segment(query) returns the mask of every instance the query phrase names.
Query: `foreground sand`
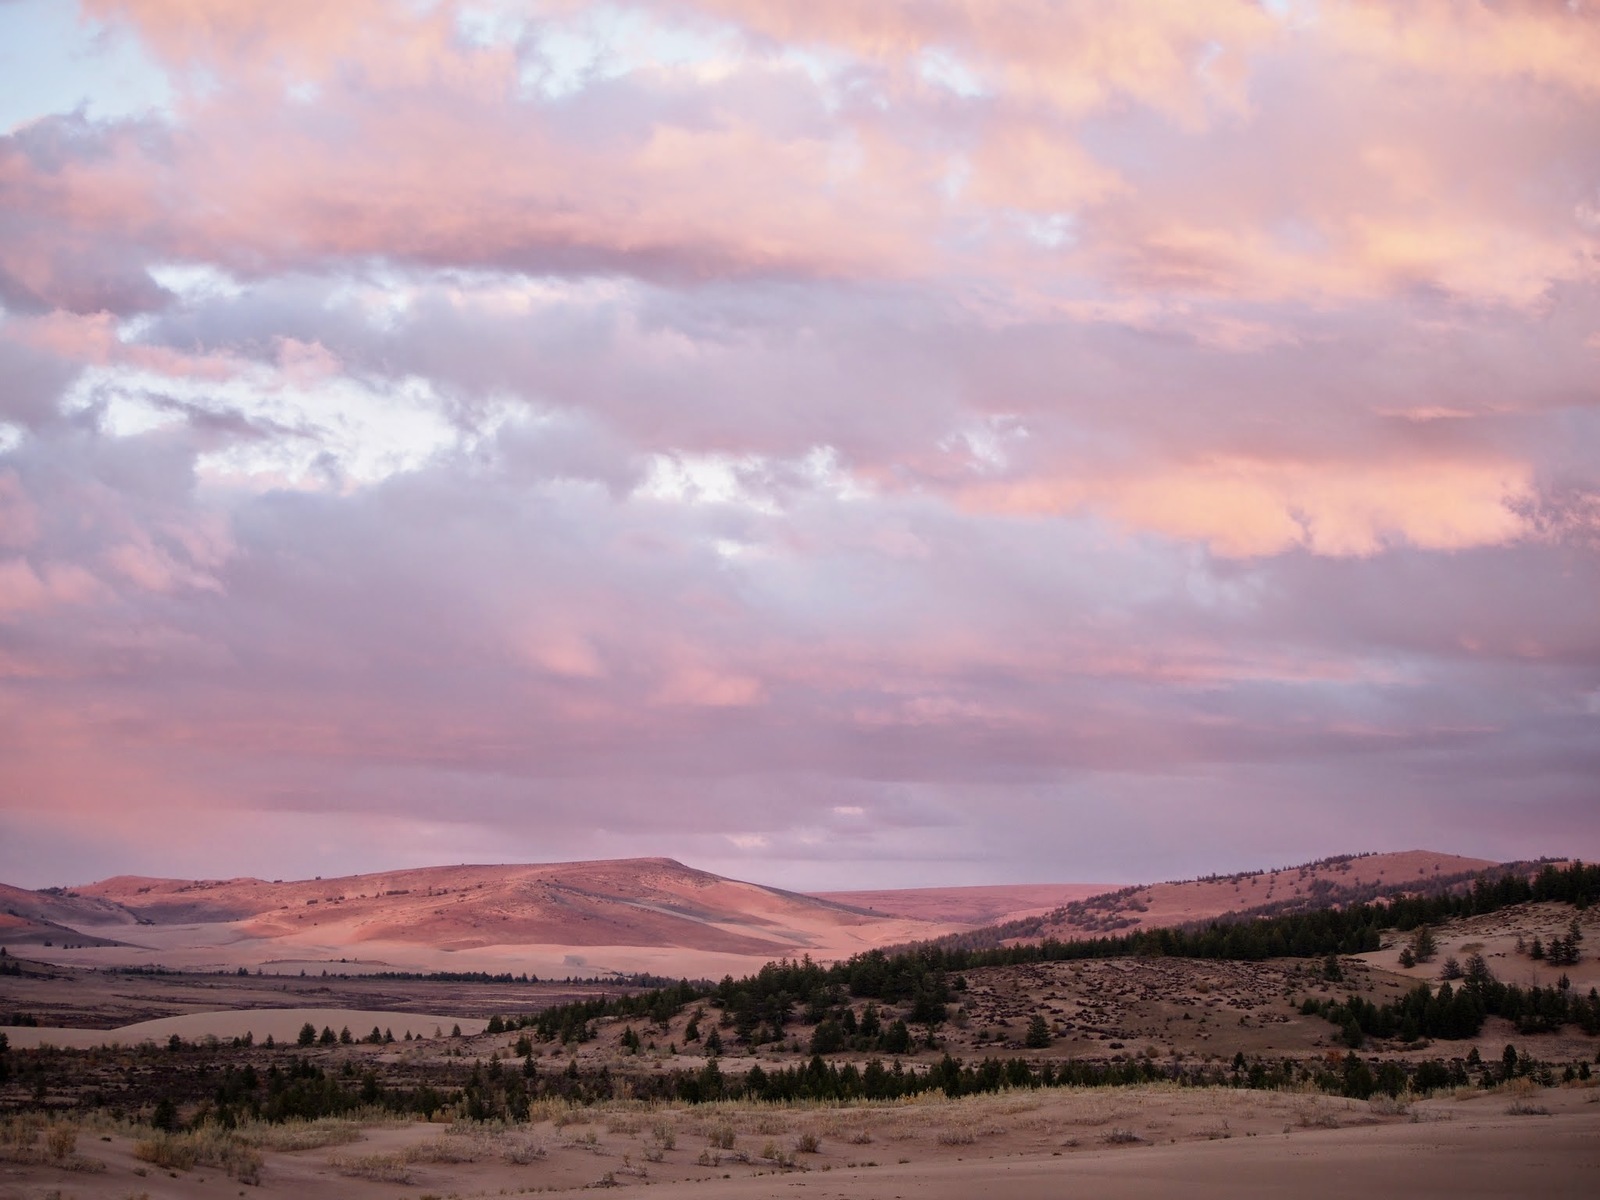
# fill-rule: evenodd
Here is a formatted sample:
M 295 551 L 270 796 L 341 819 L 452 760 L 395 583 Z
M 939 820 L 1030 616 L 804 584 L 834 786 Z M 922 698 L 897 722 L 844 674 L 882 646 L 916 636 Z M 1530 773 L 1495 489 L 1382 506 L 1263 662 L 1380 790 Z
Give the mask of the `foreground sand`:
M 647 1185 L 655 1198 L 808 1196 L 822 1200 L 952 1200 L 983 1194 L 1019 1198 L 1074 1196 L 1295 1196 L 1299 1199 L 1384 1196 L 1593 1196 L 1600 1166 L 1600 1088 L 1516 1089 L 1397 1106 L 1302 1094 L 1153 1088 L 1003 1093 L 960 1100 L 832 1107 L 611 1105 L 590 1110 L 546 1106 L 529 1126 L 495 1129 L 404 1123 L 269 1128 L 261 1133 L 264 1156 L 259 1193 L 308 1198 L 469 1197 Z M 171 1172 L 137 1160 L 128 1129 L 84 1127 L 77 1146 L 78 1156 L 105 1165 L 98 1173 L 0 1159 L 0 1200 L 46 1196 L 172 1198 L 246 1194 L 243 1184 L 211 1166 Z M 292 1137 L 311 1148 L 286 1151 Z

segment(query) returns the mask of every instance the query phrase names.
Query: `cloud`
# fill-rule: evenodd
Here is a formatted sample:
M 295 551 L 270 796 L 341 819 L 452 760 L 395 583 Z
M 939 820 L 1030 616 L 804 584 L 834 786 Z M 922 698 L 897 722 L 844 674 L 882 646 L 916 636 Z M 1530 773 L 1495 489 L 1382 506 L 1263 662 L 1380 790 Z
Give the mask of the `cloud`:
M 678 0 L 608 6 L 90 0 L 83 14 L 140 45 L 168 100 L 146 113 L 88 100 L 0 136 L 0 875 L 72 876 L 71 830 L 105 822 L 154 870 L 172 813 L 270 875 L 383 865 L 404 841 L 352 836 L 378 818 L 492 859 L 665 852 L 792 884 L 856 883 L 865 862 L 900 882 L 1156 874 L 1296 860 L 1372 837 L 1483 853 L 1564 852 L 1588 837 L 1597 744 L 1595 329 L 1600 329 L 1592 13 L 1549 5 L 1086 5 Z M 271 831 L 307 823 L 325 849 Z

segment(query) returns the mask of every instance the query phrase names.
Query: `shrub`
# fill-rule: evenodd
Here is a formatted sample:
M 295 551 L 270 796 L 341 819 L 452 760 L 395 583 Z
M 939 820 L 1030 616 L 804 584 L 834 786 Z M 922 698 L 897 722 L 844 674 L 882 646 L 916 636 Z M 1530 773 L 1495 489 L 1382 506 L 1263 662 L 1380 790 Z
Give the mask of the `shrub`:
M 67 1159 L 75 1153 L 78 1133 L 77 1127 L 71 1124 L 59 1123 L 49 1127 L 46 1133 L 46 1145 L 50 1157 L 58 1163 Z

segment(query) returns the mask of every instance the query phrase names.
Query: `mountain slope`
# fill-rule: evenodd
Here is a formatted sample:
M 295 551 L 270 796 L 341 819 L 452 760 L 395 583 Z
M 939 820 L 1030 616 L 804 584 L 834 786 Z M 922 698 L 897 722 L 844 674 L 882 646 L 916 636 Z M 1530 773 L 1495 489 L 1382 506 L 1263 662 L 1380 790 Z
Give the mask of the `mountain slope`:
M 75 889 L 80 893 L 121 906 L 141 921 L 163 925 L 233 922 L 245 936 L 269 939 L 316 937 L 321 942 L 355 946 L 368 942 L 421 944 L 449 950 L 516 944 L 584 946 L 666 946 L 752 956 L 778 956 L 803 952 L 835 930 L 871 928 L 884 920 L 826 900 L 728 879 L 663 858 L 549 864 L 439 867 L 290 882 L 245 879 L 190 881 L 119 877 Z
M 1145 928 L 1179 926 L 1240 913 L 1263 915 L 1359 902 L 1397 893 L 1434 891 L 1460 883 L 1501 864 L 1486 860 L 1418 850 L 1377 854 L 1337 856 L 1293 867 L 1128 887 L 1070 902 L 1046 914 L 1004 922 L 981 929 L 947 935 L 946 940 L 971 947 L 1046 939 L 1072 940 Z

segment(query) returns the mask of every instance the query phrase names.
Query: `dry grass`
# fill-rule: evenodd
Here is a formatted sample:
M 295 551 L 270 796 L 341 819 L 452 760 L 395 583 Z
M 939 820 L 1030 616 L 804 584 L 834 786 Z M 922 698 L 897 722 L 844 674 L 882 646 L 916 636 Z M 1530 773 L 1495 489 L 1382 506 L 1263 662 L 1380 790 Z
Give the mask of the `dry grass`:
M 180 1133 L 159 1132 L 134 1144 L 135 1158 L 169 1170 L 191 1170 L 198 1164 L 222 1169 L 231 1177 L 248 1184 L 259 1184 L 263 1160 L 260 1150 L 239 1138 L 234 1132 L 208 1126 L 198 1130 Z
M 439 1164 L 453 1165 L 474 1162 L 481 1156 L 480 1137 L 468 1135 L 453 1135 L 447 1134 L 407 1148 L 399 1153 L 405 1163 Z
M 0 1121 L 0 1161 L 20 1165 L 49 1165 L 62 1169 L 82 1173 L 98 1173 L 107 1170 L 104 1162 L 78 1154 L 76 1148 L 80 1129 L 78 1123 L 66 1121 L 49 1121 L 41 1114 L 23 1114 Z M 41 1131 L 44 1135 L 44 1145 L 38 1144 Z
M 1344 1124 L 1335 1110 L 1320 1098 L 1315 1098 L 1297 1106 L 1294 1115 L 1294 1123 L 1301 1128 L 1338 1129 Z
M 397 1154 L 379 1154 L 354 1157 L 334 1156 L 329 1159 L 329 1165 L 343 1175 L 375 1182 L 405 1185 L 411 1183 L 413 1178 L 408 1166 Z
M 291 1152 L 318 1149 L 360 1141 L 364 1137 L 363 1128 L 372 1126 L 370 1122 L 327 1118 L 313 1121 L 295 1121 L 279 1124 L 252 1121 L 241 1123 L 233 1132 L 240 1141 L 264 1151 Z

